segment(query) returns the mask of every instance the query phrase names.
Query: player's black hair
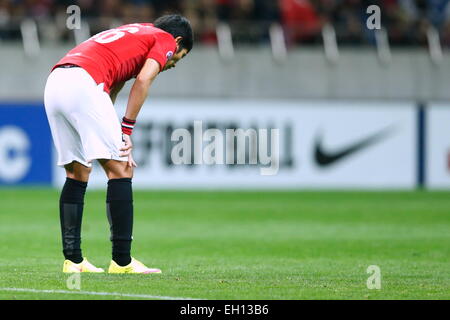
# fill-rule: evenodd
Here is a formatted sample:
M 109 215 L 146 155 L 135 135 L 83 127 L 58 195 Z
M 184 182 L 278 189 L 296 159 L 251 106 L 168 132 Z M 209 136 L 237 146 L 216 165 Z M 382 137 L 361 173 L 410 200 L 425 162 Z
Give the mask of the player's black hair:
M 181 51 L 184 47 L 189 53 L 193 46 L 193 32 L 189 20 L 183 16 L 175 14 L 161 16 L 154 22 L 154 26 L 167 32 L 171 34 L 175 38 L 179 36 L 183 38 L 180 43 L 180 49 Z

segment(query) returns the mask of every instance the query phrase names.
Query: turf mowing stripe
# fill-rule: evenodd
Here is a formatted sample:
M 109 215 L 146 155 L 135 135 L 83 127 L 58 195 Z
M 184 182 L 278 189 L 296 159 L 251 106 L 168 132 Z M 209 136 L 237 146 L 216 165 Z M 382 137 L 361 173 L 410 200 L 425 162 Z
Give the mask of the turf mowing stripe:
M 109 296 L 116 296 L 136 298 L 152 299 L 165 300 L 204 300 L 202 299 L 182 297 L 158 296 L 154 295 L 136 294 L 131 294 L 112 292 L 106 292 L 84 291 L 79 291 L 57 290 L 42 290 L 26 288 L 0 288 L 0 291 L 13 291 L 17 292 L 38 293 L 49 293 L 72 294 L 82 294 L 86 295 Z

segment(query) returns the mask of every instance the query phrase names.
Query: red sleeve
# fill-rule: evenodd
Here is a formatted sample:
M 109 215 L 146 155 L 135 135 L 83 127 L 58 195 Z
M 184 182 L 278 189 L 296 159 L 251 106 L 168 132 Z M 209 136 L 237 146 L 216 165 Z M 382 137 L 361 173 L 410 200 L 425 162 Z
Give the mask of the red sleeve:
M 154 43 L 152 47 L 147 54 L 147 58 L 151 58 L 155 60 L 159 63 L 161 72 L 167 62 L 172 56 L 175 52 L 176 48 L 176 44 L 175 40 L 171 34 L 165 33 L 158 33 L 154 35 L 155 39 Z

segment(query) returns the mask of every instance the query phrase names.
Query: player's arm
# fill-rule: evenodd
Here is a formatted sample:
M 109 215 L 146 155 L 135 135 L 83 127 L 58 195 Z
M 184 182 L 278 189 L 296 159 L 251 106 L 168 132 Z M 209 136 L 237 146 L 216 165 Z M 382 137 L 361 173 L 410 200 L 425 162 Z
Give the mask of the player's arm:
M 119 82 L 121 83 L 117 83 L 110 91 L 110 97 L 113 103 L 114 104 L 118 94 L 124 86 L 125 82 Z
M 135 81 L 131 89 L 129 97 L 126 111 L 125 116 L 127 119 L 134 120 L 136 119 L 141 108 L 148 94 L 149 88 L 153 81 L 160 72 L 160 65 L 156 60 L 152 59 L 147 59 L 143 67 L 137 76 Z
M 155 59 L 147 59 L 143 67 L 137 76 L 135 81 L 131 89 L 126 110 L 125 117 L 128 121 L 135 121 L 144 102 L 148 94 L 149 87 L 160 71 L 160 65 Z M 121 156 L 128 156 L 128 166 L 136 166 L 131 154 L 132 146 L 131 138 L 128 134 L 124 134 L 123 138 L 125 145 L 121 150 L 122 151 Z

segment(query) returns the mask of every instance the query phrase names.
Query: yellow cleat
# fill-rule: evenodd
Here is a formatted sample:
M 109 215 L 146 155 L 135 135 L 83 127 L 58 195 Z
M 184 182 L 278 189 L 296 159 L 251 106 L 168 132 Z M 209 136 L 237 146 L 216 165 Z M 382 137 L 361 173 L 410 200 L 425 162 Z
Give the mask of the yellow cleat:
M 105 271 L 101 268 L 98 268 L 93 265 L 85 258 L 84 257 L 83 261 L 77 264 L 69 260 L 65 260 L 63 266 L 63 272 L 66 273 L 79 273 L 83 272 L 92 273 L 102 273 Z
M 132 257 L 132 261 L 126 266 L 119 266 L 116 262 L 112 260 L 109 267 L 108 273 L 119 274 L 123 274 L 127 273 L 134 274 L 142 274 L 161 273 L 160 269 L 153 268 L 149 268 L 137 260 L 133 258 Z

